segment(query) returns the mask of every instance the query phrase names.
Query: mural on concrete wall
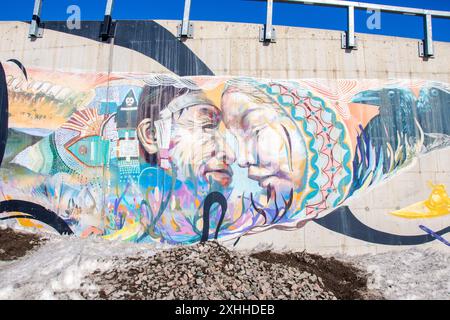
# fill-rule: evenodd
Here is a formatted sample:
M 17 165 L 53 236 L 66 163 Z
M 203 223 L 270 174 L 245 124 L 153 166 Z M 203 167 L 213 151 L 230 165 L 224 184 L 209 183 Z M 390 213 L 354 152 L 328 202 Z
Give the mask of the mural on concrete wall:
M 1 119 L 5 146 L 0 169 L 0 209 L 3 220 L 13 217 L 23 225 L 41 228 L 44 222 L 61 232 L 87 236 L 94 233 L 109 239 L 120 239 L 139 242 L 190 243 L 216 238 L 237 239 L 243 235 L 272 228 L 298 229 L 311 220 L 336 231 L 367 241 L 390 244 L 417 244 L 430 241 L 450 230 L 441 230 L 431 235 L 405 237 L 379 233 L 368 240 L 367 232 L 377 233 L 353 218 L 347 207 L 339 207 L 346 199 L 395 174 L 419 155 L 450 145 L 450 89 L 448 84 L 423 81 L 396 81 L 360 80 L 318 81 L 309 80 L 280 81 L 238 77 L 183 77 L 148 74 L 93 74 L 50 72 L 44 70 L 20 67 L 20 62 L 3 63 L 2 113 Z M 430 198 L 427 203 L 434 206 L 431 216 L 449 214 L 447 193 L 437 190 L 442 199 Z M 344 214 L 348 229 L 337 222 Z

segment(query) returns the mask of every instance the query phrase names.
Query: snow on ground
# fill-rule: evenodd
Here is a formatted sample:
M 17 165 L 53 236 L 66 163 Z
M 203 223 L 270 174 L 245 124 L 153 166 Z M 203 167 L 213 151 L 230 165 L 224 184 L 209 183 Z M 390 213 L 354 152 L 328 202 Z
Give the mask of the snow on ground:
M 136 244 L 114 241 L 109 241 L 94 237 L 83 239 L 73 236 L 61 236 L 47 233 L 45 243 L 38 248 L 29 252 L 25 256 L 13 261 L 0 261 L 0 299 L 84 299 L 80 294 L 81 288 L 85 291 L 95 290 L 94 284 L 87 280 L 89 275 L 95 270 L 104 271 L 114 267 L 113 262 L 117 258 L 151 256 L 168 246 L 148 244 Z M 414 248 L 406 250 L 359 256 L 334 256 L 338 259 L 354 263 L 358 267 L 370 273 L 368 289 L 380 291 L 386 299 L 441 299 L 450 300 L 450 251 L 439 251 L 431 249 L 423 249 Z
M 72 236 L 46 235 L 47 240 L 44 245 L 30 252 L 23 257 L 13 261 L 0 261 L 0 299 L 83 299 L 79 293 L 81 285 L 88 289 L 94 289 L 92 284 L 83 281 L 84 277 L 97 269 L 106 270 L 111 266 L 113 257 L 151 256 L 164 247 L 147 244 L 135 244 L 105 240 L 97 238 L 91 238 L 83 239 Z
M 439 251 L 428 248 L 428 249 L 411 248 L 407 250 L 350 257 L 340 256 L 336 258 L 352 262 L 370 274 L 368 285 L 368 289 L 380 290 L 386 299 L 395 300 L 450 300 L 450 250 L 446 251 Z

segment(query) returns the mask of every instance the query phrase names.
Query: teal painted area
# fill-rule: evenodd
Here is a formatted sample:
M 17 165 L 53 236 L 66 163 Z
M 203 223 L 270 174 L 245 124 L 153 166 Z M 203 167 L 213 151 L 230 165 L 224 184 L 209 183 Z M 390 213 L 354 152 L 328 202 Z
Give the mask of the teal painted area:
M 98 136 L 91 136 L 79 140 L 68 148 L 75 156 L 78 159 L 84 164 L 88 166 L 94 167 L 101 166 L 106 162 L 106 157 L 108 153 L 109 142 L 105 140 Z

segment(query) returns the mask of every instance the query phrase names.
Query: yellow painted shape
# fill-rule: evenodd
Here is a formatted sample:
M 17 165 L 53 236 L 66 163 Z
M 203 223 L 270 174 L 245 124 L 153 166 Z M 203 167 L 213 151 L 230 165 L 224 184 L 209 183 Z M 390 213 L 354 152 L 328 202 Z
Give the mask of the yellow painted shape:
M 450 199 L 446 191 L 445 185 L 441 184 L 434 185 L 429 181 L 429 185 L 432 189 L 431 193 L 427 200 L 421 201 L 402 209 L 397 211 L 391 212 L 391 214 L 399 217 L 411 219 L 427 218 L 431 218 L 438 217 L 450 214 Z
M 40 229 L 44 227 L 40 224 L 34 223 L 32 220 L 23 218 L 18 218 L 17 221 L 21 226 L 26 227 L 32 228 L 34 227 Z
M 176 222 L 173 216 L 170 220 L 170 223 L 173 229 L 173 230 L 178 231 L 180 231 L 180 228 Z
M 213 102 L 216 107 L 220 109 L 221 107 L 221 102 L 223 91 L 224 91 L 225 83 L 223 82 L 213 89 L 211 90 L 204 90 L 206 97 Z
M 107 240 L 128 240 L 136 236 L 139 232 L 139 223 L 134 222 L 125 226 L 121 229 L 109 235 L 103 236 L 101 237 Z

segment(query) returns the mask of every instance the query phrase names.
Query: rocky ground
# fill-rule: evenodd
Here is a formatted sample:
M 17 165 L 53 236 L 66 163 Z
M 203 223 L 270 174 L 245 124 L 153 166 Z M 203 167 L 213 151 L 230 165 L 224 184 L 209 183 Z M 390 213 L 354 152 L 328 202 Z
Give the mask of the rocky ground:
M 119 259 L 113 262 L 113 266 L 110 270 L 102 272 L 95 272 L 88 278 L 102 289 L 82 293 L 85 298 L 118 299 L 237 299 L 292 299 L 333 300 L 337 297 L 327 288 L 322 279 L 315 274 L 282 264 L 276 263 L 270 263 L 245 255 L 232 252 L 215 242 L 182 247 L 160 252 L 153 256 L 146 259 L 134 258 Z
M 370 299 L 382 299 L 382 295 L 376 290 L 368 290 L 367 284 L 368 282 L 368 275 L 360 269 L 354 266 L 350 263 L 338 260 L 333 257 L 323 257 L 319 255 L 309 254 L 305 252 L 283 253 L 277 253 L 268 251 L 265 251 L 252 254 L 252 257 L 268 262 L 292 267 L 302 271 L 316 275 L 321 279 L 325 287 L 333 293 L 339 300 Z
M 0 228 L 0 299 L 303 299 L 429 299 L 449 299 L 450 275 L 449 254 L 417 250 L 417 249 L 371 256 L 349 257 L 341 256 L 337 258 L 308 254 L 303 252 L 281 254 L 268 251 L 249 254 L 229 250 L 215 242 L 187 246 L 171 247 L 108 241 L 97 238 L 82 239 L 74 237 L 47 235 L 43 237 Z

